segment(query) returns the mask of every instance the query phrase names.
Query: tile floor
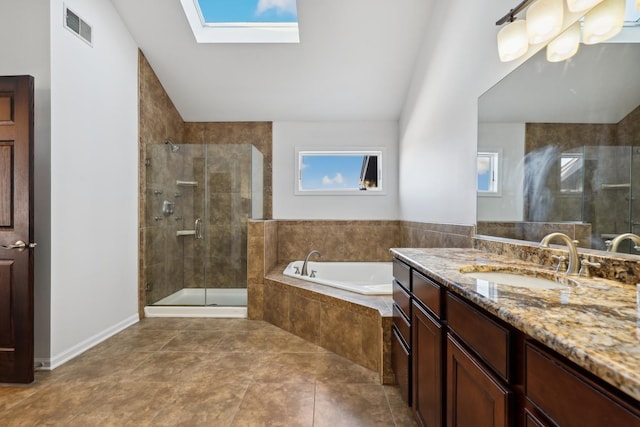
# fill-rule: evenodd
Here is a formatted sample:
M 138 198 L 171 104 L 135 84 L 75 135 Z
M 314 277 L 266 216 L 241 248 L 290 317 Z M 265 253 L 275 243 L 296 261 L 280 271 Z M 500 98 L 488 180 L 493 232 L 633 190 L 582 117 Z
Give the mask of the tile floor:
M 221 319 L 149 318 L 129 328 L 51 372 L 36 372 L 36 383 L 26 386 L 0 385 L 0 426 L 172 426 L 176 425 L 193 426 L 414 426 L 410 410 L 402 403 L 397 387 L 379 385 L 377 374 L 265 322 L 240 319 Z

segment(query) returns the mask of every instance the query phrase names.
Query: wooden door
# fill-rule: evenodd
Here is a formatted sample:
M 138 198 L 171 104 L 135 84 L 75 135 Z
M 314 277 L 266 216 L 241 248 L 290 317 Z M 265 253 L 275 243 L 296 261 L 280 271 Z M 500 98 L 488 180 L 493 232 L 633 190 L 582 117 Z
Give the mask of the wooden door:
M 33 285 L 33 234 L 33 98 L 34 81 L 32 76 L 20 76 L 16 77 L 0 77 L 0 382 L 29 383 L 34 380 Z

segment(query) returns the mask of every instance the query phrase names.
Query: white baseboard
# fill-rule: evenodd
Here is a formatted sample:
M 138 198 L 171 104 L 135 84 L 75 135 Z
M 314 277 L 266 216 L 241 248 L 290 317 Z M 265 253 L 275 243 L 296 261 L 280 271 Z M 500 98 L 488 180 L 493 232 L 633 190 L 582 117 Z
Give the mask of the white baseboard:
M 61 365 L 100 343 L 139 321 L 139 315 L 136 313 L 116 324 L 68 349 L 62 353 L 50 358 L 35 358 L 35 365 L 37 370 L 53 370 Z

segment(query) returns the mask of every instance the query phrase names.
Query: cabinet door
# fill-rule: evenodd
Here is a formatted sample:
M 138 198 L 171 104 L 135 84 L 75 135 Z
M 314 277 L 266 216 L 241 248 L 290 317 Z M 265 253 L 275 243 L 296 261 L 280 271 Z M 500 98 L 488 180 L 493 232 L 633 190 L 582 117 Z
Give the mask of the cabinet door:
M 409 352 L 395 327 L 392 327 L 392 367 L 402 396 L 406 403 L 411 407 L 411 375 L 410 371 L 411 357 Z
M 640 426 L 640 411 L 636 405 L 628 404 L 614 396 L 604 389 L 544 350 L 528 343 L 525 349 L 525 392 L 527 399 L 543 412 L 555 425 L 566 426 L 594 427 L 607 426 Z
M 498 427 L 508 425 L 509 417 L 508 411 L 510 396 L 510 392 L 470 354 L 448 334 L 447 341 L 447 426 Z
M 414 415 L 419 424 L 425 427 L 440 427 L 442 423 L 443 409 L 442 400 L 443 387 L 442 356 L 442 326 L 428 315 L 424 308 L 414 302 L 412 310 L 413 314 L 413 335 L 412 339 L 413 363 L 413 399 Z

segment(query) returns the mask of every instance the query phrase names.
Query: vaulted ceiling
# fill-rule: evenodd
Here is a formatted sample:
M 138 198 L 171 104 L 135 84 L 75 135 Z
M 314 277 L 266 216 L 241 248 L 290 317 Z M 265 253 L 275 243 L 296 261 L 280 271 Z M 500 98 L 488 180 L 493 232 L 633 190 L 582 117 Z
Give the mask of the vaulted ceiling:
M 112 0 L 124 21 L 185 121 L 396 120 L 400 115 L 429 18 L 429 11 L 432 0 L 298 0 L 300 44 L 197 44 L 178 0 Z

